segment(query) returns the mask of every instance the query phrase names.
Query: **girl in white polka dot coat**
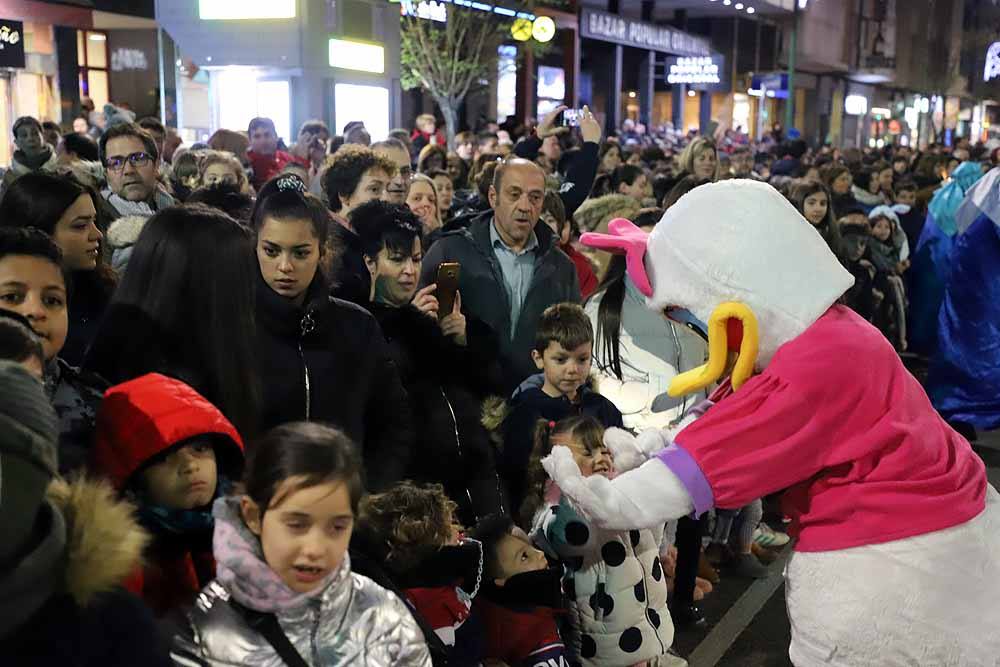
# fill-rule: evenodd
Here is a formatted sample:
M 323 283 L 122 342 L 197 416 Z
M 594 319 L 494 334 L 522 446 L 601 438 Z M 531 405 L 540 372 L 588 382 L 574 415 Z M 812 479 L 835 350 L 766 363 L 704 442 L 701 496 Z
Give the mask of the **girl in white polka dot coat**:
M 658 656 L 665 656 L 673 640 L 674 630 L 667 606 L 666 579 L 658 556 L 662 530 L 647 529 L 616 532 L 597 528 L 576 512 L 554 484 L 546 479 L 539 460 L 555 445 L 569 446 L 583 474 L 613 476 L 642 462 L 636 448 L 609 453 L 604 444 L 604 428 L 590 417 L 572 417 L 556 423 L 540 424 L 529 472 L 530 491 L 526 503 L 536 507 L 532 536 L 540 547 L 565 565 L 564 589 L 570 601 L 569 610 L 573 632 L 566 642 L 570 651 L 582 666 L 619 667 L 654 664 Z

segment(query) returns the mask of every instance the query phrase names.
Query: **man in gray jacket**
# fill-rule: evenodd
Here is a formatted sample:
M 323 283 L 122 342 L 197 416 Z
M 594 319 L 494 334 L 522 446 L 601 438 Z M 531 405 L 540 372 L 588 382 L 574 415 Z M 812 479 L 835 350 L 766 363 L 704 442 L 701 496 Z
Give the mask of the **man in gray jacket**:
M 537 371 L 531 357 L 538 319 L 547 307 L 560 302 L 580 303 L 581 299 L 574 263 L 558 248 L 558 243 L 547 225 L 539 221 L 545 194 L 545 179 L 541 167 L 527 160 L 513 157 L 498 167 L 488 195 L 493 215 L 477 221 L 468 227 L 447 233 L 429 248 L 423 262 L 420 283 L 421 288 L 435 282 L 439 264 L 446 262 L 458 262 L 461 266 L 459 289 L 463 307 L 467 313 L 489 325 L 498 336 L 507 390 L 511 391 L 523 380 Z

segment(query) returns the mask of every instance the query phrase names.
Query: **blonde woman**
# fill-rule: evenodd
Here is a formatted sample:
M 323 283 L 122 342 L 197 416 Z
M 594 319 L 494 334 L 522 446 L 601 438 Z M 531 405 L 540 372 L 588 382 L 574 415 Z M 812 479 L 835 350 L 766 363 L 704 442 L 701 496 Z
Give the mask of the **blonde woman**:
M 443 225 L 438 204 L 437 189 L 433 180 L 428 175 L 418 173 L 413 175 L 406 201 L 407 206 L 420 218 L 422 224 L 424 237 L 433 239 L 439 236 L 439 231 Z M 430 245 L 431 240 L 426 243 Z
M 696 178 L 713 182 L 719 179 L 720 173 L 718 156 L 715 144 L 710 138 L 702 137 L 697 137 L 690 142 L 681 154 L 679 160 L 681 169 L 684 174 L 694 175 Z

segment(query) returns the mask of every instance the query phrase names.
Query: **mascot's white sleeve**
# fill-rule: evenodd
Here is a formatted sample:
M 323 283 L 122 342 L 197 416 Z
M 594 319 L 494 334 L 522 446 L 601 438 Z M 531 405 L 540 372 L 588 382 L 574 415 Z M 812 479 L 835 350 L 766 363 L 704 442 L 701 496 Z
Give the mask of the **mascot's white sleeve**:
M 651 458 L 641 465 L 622 474 L 611 480 L 599 475 L 584 478 L 567 446 L 553 447 L 551 454 L 541 461 L 549 476 L 579 511 L 601 528 L 619 530 L 658 527 L 668 521 L 691 514 L 694 510 L 694 503 L 682 481 L 658 458 Z

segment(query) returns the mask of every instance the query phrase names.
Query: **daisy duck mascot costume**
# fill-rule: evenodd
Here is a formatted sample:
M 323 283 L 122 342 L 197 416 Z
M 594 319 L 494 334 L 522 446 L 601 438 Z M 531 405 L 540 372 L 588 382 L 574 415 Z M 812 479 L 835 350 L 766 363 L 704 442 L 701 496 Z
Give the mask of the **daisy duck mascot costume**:
M 695 188 L 672 206 L 648 236 L 625 219 L 612 221 L 608 235 L 584 234 L 585 245 L 625 254 L 629 275 L 655 311 L 704 333 L 710 351 L 706 365 L 675 377 L 668 392 L 674 397 L 718 385 L 711 397 L 674 431 L 649 430 L 636 436 L 610 429 L 605 439 L 623 475 L 582 477 L 568 449 L 556 446 L 542 464 L 563 493 L 598 526 L 618 530 L 644 528 L 715 507 L 733 510 L 779 490 L 797 543 L 786 568 L 786 599 L 792 634 L 789 656 L 796 666 L 1000 666 L 1000 497 L 986 480 L 984 465 L 965 440 L 942 420 L 882 333 L 837 301 L 853 281 L 812 226 L 772 187 L 749 180 L 728 180 Z

